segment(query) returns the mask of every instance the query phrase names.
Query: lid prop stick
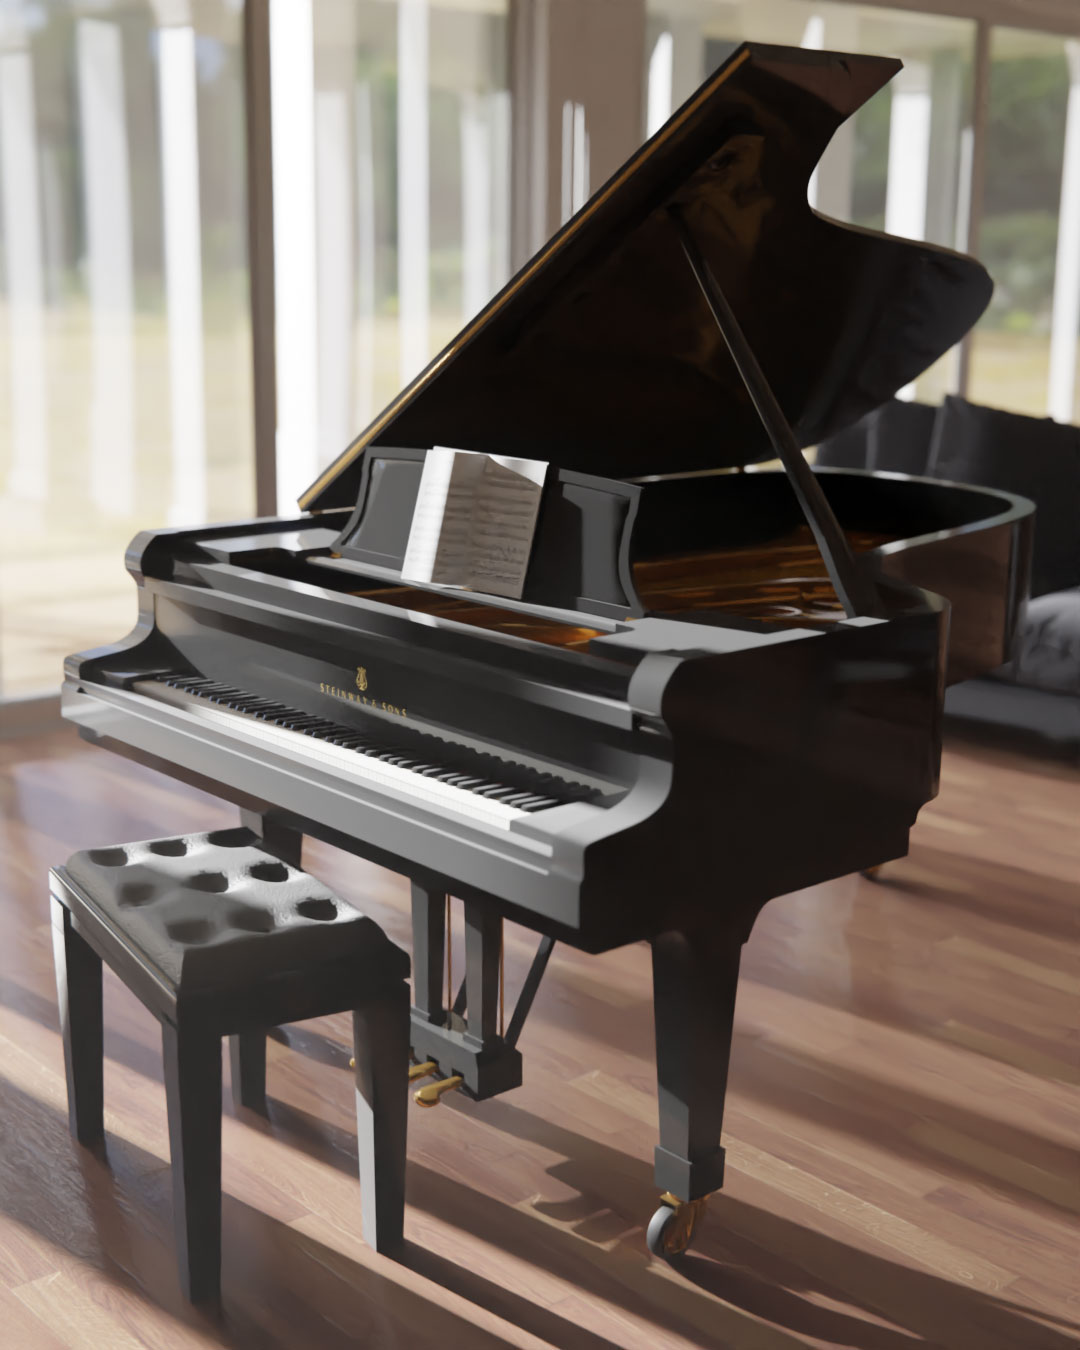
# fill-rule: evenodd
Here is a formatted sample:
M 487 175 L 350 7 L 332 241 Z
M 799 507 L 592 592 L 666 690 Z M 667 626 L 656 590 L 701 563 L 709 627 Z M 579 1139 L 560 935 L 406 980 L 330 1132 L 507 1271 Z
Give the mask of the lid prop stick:
M 848 617 L 883 615 L 884 607 L 873 581 L 861 568 L 811 468 L 803 456 L 789 424 L 733 312 L 677 204 L 667 208 L 680 236 L 681 246 L 776 453 L 782 463 L 817 544 L 835 592 Z

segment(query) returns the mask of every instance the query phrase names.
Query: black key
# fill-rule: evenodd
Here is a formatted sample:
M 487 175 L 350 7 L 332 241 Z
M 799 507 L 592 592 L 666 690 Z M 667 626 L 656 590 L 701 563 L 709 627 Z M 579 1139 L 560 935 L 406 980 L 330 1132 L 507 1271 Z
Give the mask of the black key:
M 463 750 L 453 755 L 458 764 L 433 763 L 403 747 L 371 740 L 363 733 L 321 717 L 198 674 L 178 672 L 156 677 L 164 684 L 273 725 L 315 738 L 467 791 L 529 811 L 546 809 L 563 801 L 587 797 L 592 794 L 580 784 L 566 782 L 551 774 L 538 773 L 506 759 Z M 485 769 L 509 773 L 518 781 L 515 786 L 485 773 Z M 531 784 L 529 789 L 521 787 L 522 780 Z M 462 769 L 462 759 L 473 767 Z
M 303 728 L 304 734 L 317 739 L 325 739 L 325 733 L 333 729 L 333 725 L 325 720 L 321 720 L 313 724 Z

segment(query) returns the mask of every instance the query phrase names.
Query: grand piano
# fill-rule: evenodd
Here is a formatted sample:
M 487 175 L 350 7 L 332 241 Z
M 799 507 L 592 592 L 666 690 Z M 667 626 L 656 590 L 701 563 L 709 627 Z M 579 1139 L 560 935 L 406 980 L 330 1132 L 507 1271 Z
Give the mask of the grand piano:
M 741 948 L 768 899 L 904 855 L 917 812 L 937 791 L 943 686 L 1006 660 L 1026 595 L 1032 507 L 1009 494 L 902 476 L 812 470 L 801 452 L 881 404 L 953 346 L 984 311 L 992 283 L 971 258 L 826 220 L 807 205 L 807 182 L 834 130 L 897 72 L 896 60 L 752 44 L 741 47 L 309 488 L 295 516 L 141 533 L 126 556 L 140 598 L 137 627 L 122 641 L 68 659 L 62 707 L 84 738 L 231 800 L 282 856 L 298 857 L 303 835 L 323 839 L 411 878 L 414 937 L 413 1075 L 431 1079 L 417 1094 L 428 1105 L 453 1087 L 482 1100 L 521 1083 L 520 1030 L 556 940 L 596 953 L 642 939 L 652 944 L 659 1112 L 652 1250 L 669 1257 L 687 1247 L 707 1196 L 723 1183 L 721 1128 Z M 402 566 L 426 450 L 436 445 L 538 458 L 550 464 L 523 594 L 516 600 L 402 580 Z M 502 925 L 507 918 L 540 934 L 539 950 L 507 1025 L 499 1017 Z M 460 989 L 444 973 L 448 894 L 463 902 L 467 960 Z

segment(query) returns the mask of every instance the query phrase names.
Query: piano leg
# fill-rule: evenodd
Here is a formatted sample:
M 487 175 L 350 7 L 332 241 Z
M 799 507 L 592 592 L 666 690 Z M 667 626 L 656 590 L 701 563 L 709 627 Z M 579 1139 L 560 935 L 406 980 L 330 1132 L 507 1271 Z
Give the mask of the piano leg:
M 266 1108 L 266 1033 L 262 1030 L 231 1035 L 229 1039 L 229 1052 L 233 1098 L 235 1105 L 264 1113 Z M 270 814 L 240 809 L 241 824 L 259 837 L 268 851 L 287 863 L 299 868 L 301 864 L 303 834 L 281 823 Z
M 655 1178 L 663 1199 L 649 1226 L 648 1243 L 655 1254 L 670 1258 L 687 1249 L 703 1212 L 706 1197 L 723 1185 L 724 1151 L 720 1144 L 741 949 L 743 936 L 707 929 L 690 933 L 666 932 L 652 941 L 660 1142 L 655 1153 Z
M 239 813 L 242 825 L 257 835 L 262 841 L 267 850 L 285 862 L 299 868 L 301 864 L 303 834 L 278 820 L 273 814 L 241 809 Z

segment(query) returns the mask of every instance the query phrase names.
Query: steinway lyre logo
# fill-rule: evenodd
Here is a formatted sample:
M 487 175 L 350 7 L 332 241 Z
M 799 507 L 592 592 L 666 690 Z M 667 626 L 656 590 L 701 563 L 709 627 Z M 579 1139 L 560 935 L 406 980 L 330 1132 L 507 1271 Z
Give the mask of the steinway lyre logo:
M 323 682 L 318 685 L 321 694 L 353 704 L 358 704 L 370 709 L 397 717 L 406 718 L 408 714 L 405 707 L 368 695 L 369 681 L 367 667 L 357 666 L 354 681 L 355 689 Z M 342 680 L 347 679 L 343 671 Z

